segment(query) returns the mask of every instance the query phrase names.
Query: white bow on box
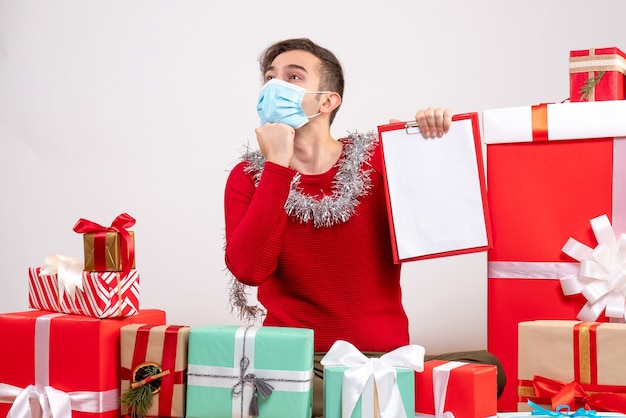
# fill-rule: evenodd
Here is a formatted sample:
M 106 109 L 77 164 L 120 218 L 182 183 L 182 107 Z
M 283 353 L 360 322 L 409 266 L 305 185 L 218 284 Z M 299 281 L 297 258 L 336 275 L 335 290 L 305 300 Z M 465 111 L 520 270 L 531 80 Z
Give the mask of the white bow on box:
M 55 254 L 50 254 L 44 260 L 46 266 L 41 269 L 38 276 L 57 274 L 59 300 L 63 298 L 65 291 L 73 299 L 76 288 L 83 290 L 82 280 L 83 276 L 84 264 L 79 258 Z
M 409 368 L 419 372 L 423 372 L 423 365 L 425 349 L 418 345 L 410 345 L 404 346 L 383 355 L 379 358 L 368 358 L 353 345 L 347 341 L 337 340 L 320 362 L 324 366 L 346 366 L 350 368 L 344 372 L 342 386 L 342 417 L 346 418 L 350 417 L 359 399 L 362 395 L 368 380 L 373 377 L 379 404 L 380 418 L 407 418 L 406 414 L 396 379 L 395 367 Z
M 593 249 L 572 238 L 567 241 L 561 251 L 580 262 L 579 270 L 577 275 L 564 277 L 560 281 L 564 295 L 582 294 L 588 301 L 579 312 L 578 319 L 590 322 L 596 321 L 602 312 L 614 322 L 623 322 L 626 318 L 625 304 L 626 300 L 626 234 L 622 233 L 617 238 L 606 214 L 589 220 L 598 245 Z

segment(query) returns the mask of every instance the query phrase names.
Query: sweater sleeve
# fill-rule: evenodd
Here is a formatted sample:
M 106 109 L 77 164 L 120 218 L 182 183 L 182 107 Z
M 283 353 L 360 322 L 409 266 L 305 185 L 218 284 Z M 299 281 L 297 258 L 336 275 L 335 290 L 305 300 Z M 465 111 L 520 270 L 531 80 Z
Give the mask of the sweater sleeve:
M 292 179 L 295 174 L 294 170 L 266 161 L 259 184 L 255 187 L 253 176 L 244 171 L 245 163 L 241 162 L 231 171 L 226 184 L 224 201 L 225 213 L 225 232 L 226 236 L 225 259 L 227 268 L 239 281 L 247 285 L 258 286 L 270 277 L 275 271 L 280 253 L 287 217 L 284 206 L 288 196 Z

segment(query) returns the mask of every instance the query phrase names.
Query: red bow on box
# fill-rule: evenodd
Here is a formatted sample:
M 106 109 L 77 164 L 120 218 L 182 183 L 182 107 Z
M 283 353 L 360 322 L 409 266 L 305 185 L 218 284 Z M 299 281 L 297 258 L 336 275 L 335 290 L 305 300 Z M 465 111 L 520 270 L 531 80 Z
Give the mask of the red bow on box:
M 593 409 L 598 411 L 626 413 L 626 393 L 619 393 L 626 391 L 626 387 L 620 386 L 592 385 L 583 385 L 574 381 L 566 384 L 560 381 L 540 376 L 534 376 L 533 383 L 536 398 L 546 398 L 551 400 L 552 408 L 554 410 L 561 405 L 568 405 L 571 409 L 578 408 Z
M 120 254 L 122 269 L 120 280 L 126 277 L 132 268 L 134 259 L 134 242 L 130 234 L 126 228 L 129 228 L 135 224 L 135 219 L 126 213 L 122 213 L 114 219 L 110 227 L 105 227 L 91 221 L 81 218 L 77 222 L 73 228 L 76 233 L 93 233 L 97 236 L 101 235 L 105 236 L 107 232 L 117 232 L 120 237 Z

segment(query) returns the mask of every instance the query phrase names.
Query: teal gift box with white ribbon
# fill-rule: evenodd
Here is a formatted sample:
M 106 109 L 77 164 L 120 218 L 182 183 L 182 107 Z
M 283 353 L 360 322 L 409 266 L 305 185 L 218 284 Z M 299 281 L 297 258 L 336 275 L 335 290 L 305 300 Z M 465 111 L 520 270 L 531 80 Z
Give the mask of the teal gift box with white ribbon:
M 269 418 L 311 418 L 313 375 L 313 331 L 309 329 L 261 326 L 198 326 L 191 329 L 189 338 L 188 355 L 187 407 L 186 418 L 240 418 L 254 416 Z
M 325 393 L 324 392 L 325 414 L 325 418 L 342 418 L 342 390 L 344 373 L 350 367 L 342 366 L 329 366 L 324 369 Z M 396 368 L 396 381 L 401 396 L 403 408 L 407 417 L 412 417 L 414 413 L 414 370 L 406 368 Z M 378 417 L 379 413 L 377 407 L 379 400 L 375 399 L 374 380 L 372 376 L 365 385 L 363 392 L 354 406 L 353 412 L 350 417 L 355 418 Z
M 321 361 L 324 366 L 324 418 L 412 418 L 415 414 L 415 373 L 423 371 L 424 348 L 418 345 L 410 345 L 404 346 L 383 355 L 379 358 L 368 358 L 348 342 L 338 339 Z

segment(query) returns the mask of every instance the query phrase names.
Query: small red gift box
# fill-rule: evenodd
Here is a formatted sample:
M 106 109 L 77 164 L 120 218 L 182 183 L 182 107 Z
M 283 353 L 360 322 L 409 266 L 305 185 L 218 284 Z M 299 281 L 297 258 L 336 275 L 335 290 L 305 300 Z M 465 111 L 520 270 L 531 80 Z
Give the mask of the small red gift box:
M 130 324 L 121 328 L 121 390 L 123 394 L 130 390 L 132 385 L 156 374 L 163 374 L 161 378 L 144 383 L 152 386 L 153 403 L 144 416 L 175 417 L 185 417 L 187 354 L 190 326 Z M 122 402 L 121 411 L 124 416 L 129 413 L 129 405 Z
M 615 47 L 597 48 L 570 51 L 569 65 L 570 81 L 570 98 L 571 102 L 614 100 L 622 100 L 626 98 L 626 55 L 619 49 Z
M 103 318 L 123 317 L 137 314 L 139 307 L 139 282 L 140 276 L 137 270 L 131 270 L 127 276 L 123 277 L 120 272 L 91 272 L 83 271 L 82 276 L 82 288 L 74 288 L 71 292 L 66 290 L 56 274 L 40 274 L 43 267 L 32 267 L 28 269 L 29 277 L 29 307 L 37 309 Z
M 424 371 L 420 373 L 415 372 L 415 405 L 416 417 L 425 417 L 442 416 L 446 412 L 451 412 L 455 418 L 480 418 L 495 417 L 497 412 L 497 369 L 495 365 L 489 365 L 460 362 L 449 362 L 441 360 L 432 360 L 424 362 Z
M 41 407 L 50 408 L 54 417 L 92 418 L 119 418 L 120 376 L 119 370 L 120 358 L 120 328 L 126 324 L 135 323 L 164 324 L 166 320 L 165 312 L 158 310 L 143 310 L 133 316 L 115 319 L 103 319 L 37 310 L 0 314 L 0 333 L 3 337 L 3 342 L 0 346 L 0 416 L 6 416 L 13 407 L 12 416 L 42 417 Z
M 488 253 L 488 350 L 500 359 L 508 379 L 515 380 L 517 375 L 517 324 L 522 321 L 541 319 L 575 319 L 586 301 L 581 294 L 565 296 L 559 280 L 576 273 L 579 265 L 561 250 L 571 236 L 592 248 L 596 241 L 589 222 L 598 215 L 607 214 L 617 231 L 626 232 L 626 138 L 619 138 L 626 135 L 626 100 L 553 104 L 489 110 L 483 113 L 484 136 L 487 147 L 487 179 L 493 239 L 493 247 Z M 498 410 L 504 412 L 517 410 L 517 395 L 515 385 L 507 385 L 498 403 Z

